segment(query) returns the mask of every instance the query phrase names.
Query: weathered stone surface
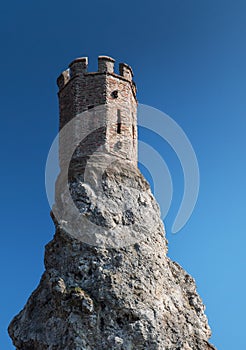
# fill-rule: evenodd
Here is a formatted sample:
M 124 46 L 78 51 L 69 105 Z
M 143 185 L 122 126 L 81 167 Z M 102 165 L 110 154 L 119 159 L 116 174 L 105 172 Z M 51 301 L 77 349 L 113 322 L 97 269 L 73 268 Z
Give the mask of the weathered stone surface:
M 196 291 L 195 281 L 177 264 L 166 257 L 166 243 L 163 226 L 159 213 L 158 206 L 153 197 L 144 178 L 135 168 L 130 169 L 118 163 L 116 167 L 105 172 L 104 177 L 105 186 L 97 201 L 102 206 L 96 211 L 90 210 L 93 197 L 88 191 L 81 191 L 75 188 L 73 195 L 81 210 L 89 211 L 89 220 L 104 220 L 105 225 L 111 225 L 111 220 L 116 225 L 121 225 L 126 234 L 130 234 L 134 220 L 141 221 L 141 205 L 147 208 L 144 214 L 147 218 L 153 218 L 153 226 L 141 241 L 120 247 L 92 246 L 82 242 L 69 234 L 57 224 L 56 233 L 52 241 L 46 246 L 45 257 L 45 271 L 38 287 L 31 296 L 25 307 L 14 319 L 8 330 L 17 350 L 107 350 L 112 349 L 135 350 L 207 350 L 215 348 L 207 342 L 211 334 L 204 311 L 204 306 Z M 130 201 L 136 210 L 135 214 L 123 209 Z M 116 221 L 109 209 L 112 205 L 115 210 Z M 107 206 L 105 198 L 113 204 Z M 135 207 L 138 200 L 140 208 Z

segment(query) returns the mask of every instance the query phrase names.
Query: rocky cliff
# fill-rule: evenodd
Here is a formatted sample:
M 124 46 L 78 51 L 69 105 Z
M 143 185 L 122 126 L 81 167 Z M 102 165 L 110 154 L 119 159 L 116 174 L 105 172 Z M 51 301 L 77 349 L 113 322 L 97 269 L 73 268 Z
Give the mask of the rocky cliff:
M 211 334 L 204 311 L 204 306 L 197 292 L 193 278 L 176 263 L 172 261 L 166 256 L 167 246 L 163 224 L 160 218 L 159 209 L 146 181 L 137 169 L 125 163 L 119 162 L 106 169 L 103 175 L 102 186 L 98 194 L 78 176 L 70 180 L 70 193 L 80 213 L 95 227 L 99 226 L 111 233 L 106 236 L 91 231 L 86 233 L 86 226 L 80 228 L 92 240 L 90 245 L 66 230 L 66 226 L 54 219 L 56 230 L 55 236 L 45 249 L 45 271 L 37 288 L 30 297 L 24 309 L 14 318 L 9 327 L 9 333 L 17 350 L 107 350 L 111 349 L 132 350 L 210 350 L 215 349 L 208 341 Z

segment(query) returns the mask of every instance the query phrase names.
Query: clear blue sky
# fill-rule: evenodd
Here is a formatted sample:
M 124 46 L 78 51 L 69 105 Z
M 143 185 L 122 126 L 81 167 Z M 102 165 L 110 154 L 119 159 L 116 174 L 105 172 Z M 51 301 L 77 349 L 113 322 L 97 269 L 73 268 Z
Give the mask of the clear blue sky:
M 0 302 L 0 348 L 6 350 L 14 349 L 6 333 L 8 322 L 24 305 L 28 297 L 37 285 L 43 271 L 44 245 L 52 238 L 54 227 L 50 218 L 44 183 L 44 172 L 47 153 L 58 128 L 58 111 L 56 79 L 60 73 L 75 57 L 88 55 L 90 60 L 90 71 L 96 70 L 97 55 L 105 54 L 130 64 L 134 69 L 139 101 L 164 111 L 179 123 L 190 139 L 196 152 L 200 167 L 201 183 L 199 198 L 193 215 L 182 231 L 175 235 L 169 234 L 182 192 L 182 173 L 177 160 L 168 147 L 161 145 L 174 180 L 174 201 L 166 220 L 167 237 L 169 241 L 169 255 L 183 266 L 196 280 L 199 292 L 207 308 L 207 313 L 213 332 L 212 342 L 221 350 L 245 349 L 245 208 L 245 188 L 246 168 L 245 163 L 246 97 L 246 1 L 210 0 L 94 1 L 63 0 L 21 1 L 2 2 L 0 17 L 1 39 L 1 105 L 1 211 L 0 260 L 1 277 Z

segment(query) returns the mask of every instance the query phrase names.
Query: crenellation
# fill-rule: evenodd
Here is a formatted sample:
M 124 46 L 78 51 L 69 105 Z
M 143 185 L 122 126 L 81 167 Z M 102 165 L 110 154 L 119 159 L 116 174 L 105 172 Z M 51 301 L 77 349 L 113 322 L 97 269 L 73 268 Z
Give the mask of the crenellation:
M 88 58 L 86 57 L 82 57 L 74 60 L 69 64 L 71 78 L 72 78 L 77 75 L 82 75 L 86 73 L 87 72 L 88 62 Z
M 88 57 L 84 57 L 78 58 L 74 60 L 69 64 L 69 68 L 64 71 L 60 75 L 57 80 L 57 84 L 59 89 L 59 92 L 70 84 L 75 78 L 79 78 L 82 83 L 82 80 L 86 80 L 86 85 L 90 88 L 94 81 L 96 81 L 98 76 L 102 76 L 109 75 L 113 77 L 122 81 L 123 83 L 126 82 L 128 83 L 132 91 L 132 93 L 136 101 L 136 86 L 133 80 L 133 73 L 132 69 L 128 64 L 124 63 L 119 63 L 119 74 L 115 73 L 114 66 L 115 60 L 108 56 L 98 56 L 98 70 L 95 72 L 88 72 Z
M 114 73 L 114 64 L 115 60 L 112 58 L 108 56 L 99 56 L 98 59 L 98 72 L 101 73 Z
M 66 69 L 68 70 L 63 71 L 57 79 L 57 84 L 60 90 L 65 86 L 70 79 L 70 69 Z
M 120 63 L 119 66 L 119 71 L 121 76 L 130 81 L 132 81 L 133 76 L 133 72 L 131 67 L 128 64 L 124 63 Z

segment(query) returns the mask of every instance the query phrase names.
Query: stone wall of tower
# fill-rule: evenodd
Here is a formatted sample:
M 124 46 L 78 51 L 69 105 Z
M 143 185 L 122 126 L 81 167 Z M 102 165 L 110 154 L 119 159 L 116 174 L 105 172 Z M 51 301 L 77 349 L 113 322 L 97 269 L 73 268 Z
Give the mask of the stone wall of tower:
M 120 64 L 119 69 L 119 74 L 114 73 L 114 60 L 106 56 L 98 56 L 98 72 L 87 72 L 88 58 L 80 58 L 75 60 L 69 65 L 69 69 L 65 70 L 59 77 L 57 81 L 59 89 L 60 131 L 69 123 L 72 119 L 81 115 L 80 122 L 80 127 L 73 125 L 69 134 L 65 133 L 60 141 L 60 164 L 62 168 L 67 159 L 67 146 L 74 142 L 76 144 L 80 143 L 77 153 L 78 160 L 83 158 L 92 154 L 101 146 L 100 151 L 128 160 L 137 165 L 137 111 L 136 88 L 132 79 L 133 75 L 131 67 L 126 64 Z M 81 127 L 83 131 L 87 136 L 85 141 L 81 139 Z
M 133 91 L 132 79 L 132 75 L 126 75 L 126 81 L 114 75 L 107 78 L 107 92 L 106 96 L 107 98 L 106 103 L 109 108 L 107 122 L 107 133 L 106 135 L 107 139 L 108 151 L 113 154 L 118 154 L 120 156 L 136 163 L 137 161 L 137 106 L 135 92 L 135 88 Z M 113 94 L 117 92 L 117 98 Z M 131 72 L 130 67 L 128 72 Z

